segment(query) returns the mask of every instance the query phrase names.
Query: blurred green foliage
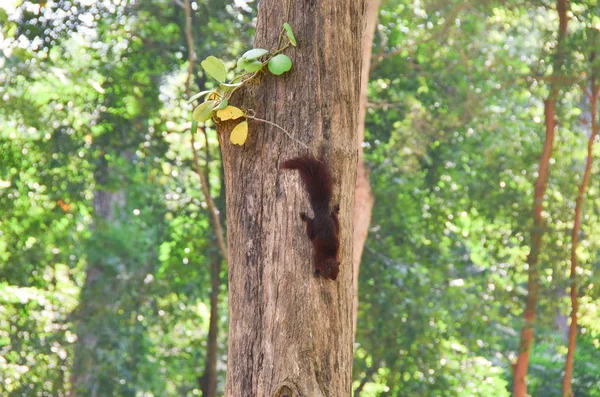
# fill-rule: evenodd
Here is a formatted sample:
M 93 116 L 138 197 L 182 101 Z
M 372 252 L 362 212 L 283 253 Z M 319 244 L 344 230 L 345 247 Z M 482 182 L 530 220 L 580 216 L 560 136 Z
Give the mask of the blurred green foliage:
M 99 395 L 179 396 L 200 394 L 198 379 L 203 372 L 209 319 L 210 265 L 219 255 L 198 180 L 192 169 L 189 130 L 191 111 L 183 96 L 187 67 L 184 12 L 174 1 L 27 1 L 13 0 L 0 10 L 0 395 L 67 395 L 77 378 Z M 552 2 L 454 2 L 389 0 L 381 6 L 374 46 L 364 147 L 376 203 L 361 270 L 354 378 L 362 396 L 508 396 L 511 385 L 510 365 L 516 354 L 526 286 L 524 260 L 528 250 L 533 189 L 544 132 L 543 105 L 556 37 L 557 16 Z M 574 201 L 583 170 L 590 115 L 584 89 L 600 22 L 592 2 L 570 2 L 572 15 L 558 107 L 558 131 L 545 205 L 547 225 L 542 258 L 543 288 L 528 380 L 532 396 L 559 396 L 564 360 L 568 304 L 566 293 Z M 575 358 L 573 385 L 576 396 L 600 396 L 599 246 L 600 236 L 599 181 L 592 176 L 584 208 L 580 250 L 581 331 Z M 198 60 L 212 54 L 233 60 L 251 46 L 256 4 L 242 1 L 204 0 L 193 2 L 194 41 Z M 225 204 L 216 134 L 209 125 L 198 141 L 201 162 L 208 170 L 212 193 L 222 210 Z M 222 391 L 226 365 L 227 309 L 221 305 L 217 388 Z M 211 87 L 197 66 L 196 88 Z M 102 198 L 112 205 L 103 209 Z

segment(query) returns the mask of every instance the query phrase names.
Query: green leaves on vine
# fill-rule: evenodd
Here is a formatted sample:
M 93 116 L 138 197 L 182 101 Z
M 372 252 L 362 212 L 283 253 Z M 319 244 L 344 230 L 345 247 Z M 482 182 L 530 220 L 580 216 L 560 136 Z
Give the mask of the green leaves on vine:
M 212 113 L 216 105 L 217 101 L 213 100 L 209 100 L 197 106 L 194 111 L 192 116 L 194 120 L 200 122 L 204 122 L 208 120 L 212 117 Z
M 225 66 L 222 61 L 217 58 L 213 56 L 209 56 L 203 61 L 201 63 L 202 68 L 206 71 L 207 74 L 214 78 L 218 81 L 222 83 L 226 80 L 227 76 L 227 72 Z
M 268 65 L 269 71 L 275 75 L 280 75 L 290 70 L 292 66 L 292 62 L 290 58 L 283 54 L 278 54 L 269 61 Z
M 265 49 L 259 48 L 254 49 L 250 50 L 243 54 L 242 59 L 251 60 L 255 60 L 268 53 L 269 51 Z
M 293 46 L 296 46 L 297 44 L 295 37 L 292 30 L 291 26 L 286 22 L 283 26 L 286 32 L 287 37 L 290 42 Z
M 231 144 L 242 145 L 246 142 L 248 134 L 248 126 L 247 119 L 251 118 L 262 121 L 248 115 L 247 111 L 228 104 L 235 92 L 257 76 L 266 67 L 273 75 L 280 75 L 290 70 L 292 66 L 292 59 L 281 53 L 290 46 L 296 46 L 297 43 L 291 27 L 288 23 L 284 23 L 281 33 L 278 48 L 272 52 L 262 48 L 255 48 L 246 52 L 237 60 L 236 64 L 238 71 L 231 80 L 227 81 L 228 71 L 224 63 L 214 56 L 210 56 L 201 62 L 201 66 L 208 75 L 220 83 L 217 89 L 202 91 L 194 95 L 188 100 L 189 104 L 204 97 L 204 101 L 195 108 L 192 115 L 193 123 L 204 122 L 213 119 L 217 124 L 221 121 L 243 119 L 233 129 L 230 136 Z

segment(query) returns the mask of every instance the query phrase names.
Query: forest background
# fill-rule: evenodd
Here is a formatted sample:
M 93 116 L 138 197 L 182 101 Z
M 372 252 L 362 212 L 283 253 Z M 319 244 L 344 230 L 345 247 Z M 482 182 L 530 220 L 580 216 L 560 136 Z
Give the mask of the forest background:
M 596 1 L 479 1 L 372 1 L 372 45 L 367 46 L 366 89 L 363 153 L 374 203 L 360 268 L 353 378 L 355 396 L 507 396 L 520 393 L 513 379 L 524 370 L 531 396 L 600 396 L 600 182 L 597 163 L 591 164 L 597 127 L 600 14 Z M 225 223 L 225 193 L 217 132 L 209 123 L 190 141 L 191 108 L 186 98 L 190 45 L 195 49 L 197 64 L 191 83 L 199 91 L 212 84 L 198 64 L 211 54 L 231 63 L 252 47 L 258 5 L 244 0 L 163 1 L 85 0 L 30 1 L 10 0 L 0 3 L 0 392 L 6 396 L 69 395 L 75 385 L 87 385 L 91 396 L 222 396 L 227 365 L 227 266 L 209 208 L 214 204 Z M 570 391 L 563 387 L 567 357 L 575 344 Z M 106 209 L 101 203 L 107 191 L 117 198 L 118 209 Z M 532 346 L 522 349 L 530 325 L 536 331 Z M 579 315 L 573 328 L 572 303 Z

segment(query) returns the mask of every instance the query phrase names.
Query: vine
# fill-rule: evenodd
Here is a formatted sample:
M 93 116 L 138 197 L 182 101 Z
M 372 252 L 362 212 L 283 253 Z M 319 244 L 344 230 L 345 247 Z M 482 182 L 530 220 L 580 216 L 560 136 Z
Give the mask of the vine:
M 194 95 L 189 99 L 188 104 L 203 98 L 205 100 L 193 109 L 192 131 L 196 131 L 198 123 L 203 123 L 211 119 L 217 124 L 222 121 L 233 120 L 241 120 L 232 130 L 230 136 L 230 143 L 237 145 L 244 145 L 248 136 L 248 119 L 266 123 L 275 126 L 284 132 L 289 138 L 306 147 L 306 145 L 293 138 L 287 131 L 280 126 L 272 122 L 255 117 L 251 110 L 245 110 L 229 104 L 233 94 L 258 76 L 266 67 L 273 75 L 280 75 L 290 70 L 292 66 L 292 60 L 282 52 L 291 46 L 296 46 L 296 40 L 291 27 L 288 23 L 284 23 L 278 41 L 277 50 L 271 51 L 261 48 L 254 48 L 244 53 L 236 62 L 237 69 L 241 72 L 228 81 L 228 71 L 224 63 L 215 56 L 209 56 L 200 63 L 207 75 L 218 81 L 219 85 L 216 89 L 202 91 Z

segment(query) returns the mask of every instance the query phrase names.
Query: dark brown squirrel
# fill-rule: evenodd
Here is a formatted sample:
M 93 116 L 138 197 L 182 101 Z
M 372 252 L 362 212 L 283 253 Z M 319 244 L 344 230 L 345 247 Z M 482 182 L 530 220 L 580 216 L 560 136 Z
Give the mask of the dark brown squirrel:
M 314 218 L 310 218 L 306 213 L 300 211 L 300 217 L 306 224 L 306 232 L 313 245 L 314 264 L 315 274 L 320 274 L 332 280 L 336 280 L 339 272 L 340 263 L 338 259 L 340 242 L 339 238 L 340 228 L 338 216 L 339 212 L 339 205 L 334 205 L 333 210 L 329 213 L 329 206 L 332 198 L 333 180 L 328 167 L 326 163 L 309 155 L 305 155 L 285 161 L 281 167 L 285 169 L 297 169 L 307 191 L 314 214 Z

